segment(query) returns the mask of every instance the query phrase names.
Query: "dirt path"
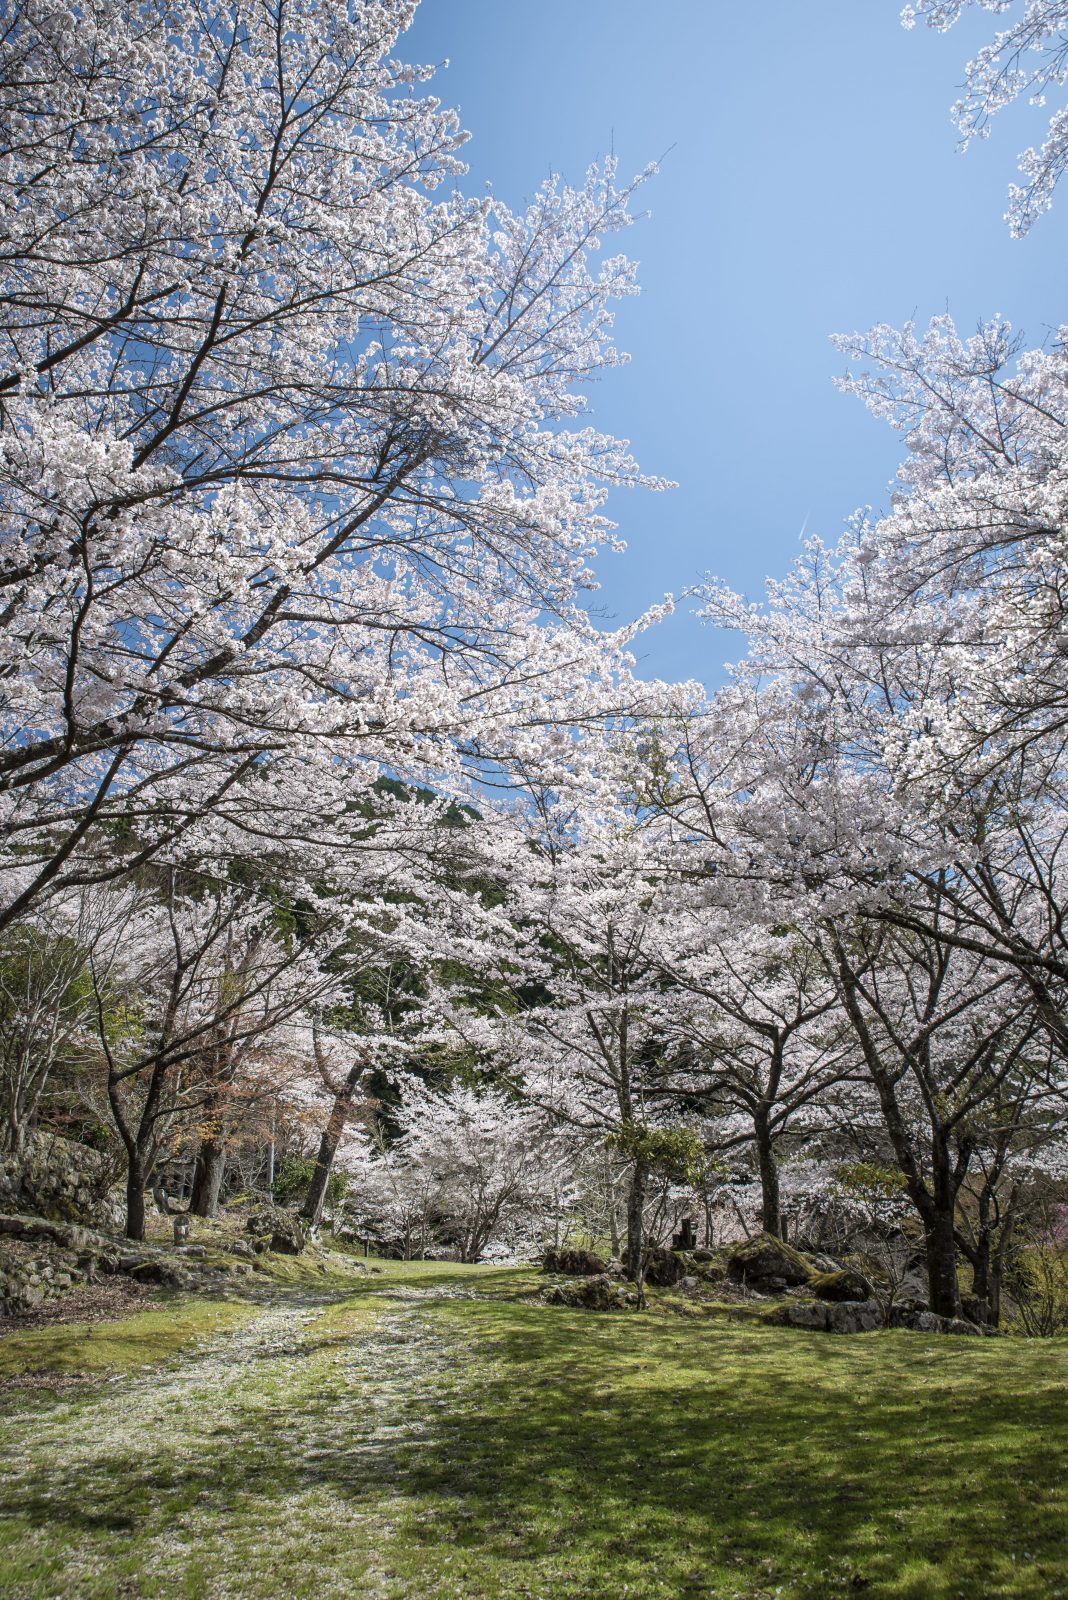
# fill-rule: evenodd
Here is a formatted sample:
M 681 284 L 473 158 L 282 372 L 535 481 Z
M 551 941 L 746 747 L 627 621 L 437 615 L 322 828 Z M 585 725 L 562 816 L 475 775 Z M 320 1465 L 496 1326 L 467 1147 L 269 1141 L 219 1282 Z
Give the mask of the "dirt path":
M 399 1596 L 407 1592 L 389 1570 L 390 1517 L 423 1448 L 435 1440 L 435 1419 L 463 1381 L 463 1351 L 445 1343 L 424 1310 L 425 1301 L 448 1291 L 392 1287 L 364 1300 L 355 1311 L 331 1315 L 324 1301 L 287 1297 L 268 1306 L 248 1322 L 147 1378 L 140 1372 L 57 1396 L 35 1396 L 7 1428 L 0 1450 L 0 1517 L 25 1518 L 25 1540 L 38 1557 L 30 1584 L 2 1591 L 35 1600 L 166 1594 L 233 1600 L 260 1596 Z M 57 1542 L 67 1547 L 61 1567 L 56 1566 Z

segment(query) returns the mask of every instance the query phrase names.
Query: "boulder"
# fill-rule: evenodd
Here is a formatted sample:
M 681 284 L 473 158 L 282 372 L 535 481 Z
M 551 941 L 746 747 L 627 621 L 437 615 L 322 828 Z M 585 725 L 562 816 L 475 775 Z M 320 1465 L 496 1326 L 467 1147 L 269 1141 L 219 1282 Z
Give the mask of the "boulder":
M 819 1273 L 810 1279 L 808 1286 L 818 1299 L 834 1302 L 857 1301 L 867 1300 L 872 1295 L 872 1286 L 861 1272 L 848 1267 L 829 1272 Z
M 707 1283 L 720 1282 L 726 1277 L 725 1261 L 709 1252 L 687 1252 L 680 1257 L 685 1273 L 695 1276 Z
M 804 1251 L 806 1257 L 814 1271 L 821 1274 L 837 1272 L 842 1269 L 842 1263 L 824 1253 L 809 1251 Z
M 180 1289 L 191 1288 L 196 1281 L 176 1263 L 156 1256 L 146 1254 L 124 1262 L 122 1270 L 137 1281 L 154 1283 L 167 1288 Z
M 644 1278 L 649 1285 L 660 1287 L 670 1287 L 680 1282 L 687 1274 L 687 1266 L 681 1254 L 661 1247 L 652 1247 L 644 1252 Z
M 867 1299 L 859 1301 L 834 1302 L 828 1305 L 828 1332 L 850 1334 L 876 1330 L 883 1326 L 883 1315 L 876 1300 Z
M 897 1328 L 908 1328 L 915 1326 L 915 1318 L 921 1314 L 929 1311 L 927 1300 L 920 1298 L 907 1297 L 896 1301 L 891 1308 L 889 1320 L 889 1326 Z
M 550 1273 L 572 1276 L 590 1276 L 606 1273 L 606 1263 L 601 1256 L 590 1250 L 569 1246 L 548 1247 L 544 1253 L 542 1263 L 543 1270 Z
M 818 1331 L 828 1331 L 831 1306 L 822 1301 L 791 1301 L 776 1307 L 767 1320 L 774 1324 Z
M 569 1307 L 605 1311 L 615 1311 L 636 1308 L 638 1301 L 637 1293 L 627 1285 L 614 1281 L 606 1273 L 555 1286 L 548 1290 L 545 1297 L 547 1303 Z
M 246 1231 L 252 1235 L 255 1242 L 254 1247 L 261 1251 L 269 1250 L 278 1253 L 296 1255 L 301 1253 L 305 1247 L 306 1237 L 303 1225 L 295 1215 L 281 1208 L 264 1206 L 250 1213 L 246 1223 Z
M 909 1302 L 904 1302 L 891 1309 L 890 1326 L 928 1333 L 951 1334 L 977 1337 L 981 1336 L 981 1329 L 971 1322 L 963 1319 L 943 1317 L 924 1307 L 914 1309 Z
M 780 1292 L 787 1287 L 806 1284 L 812 1275 L 809 1264 L 802 1254 L 785 1243 L 766 1234 L 761 1234 L 754 1239 L 733 1247 L 727 1257 L 727 1275 L 733 1281 L 764 1293 Z
M 220 1241 L 218 1247 L 227 1253 L 241 1258 L 247 1261 L 253 1259 L 256 1253 L 253 1244 L 241 1239 L 231 1239 L 233 1240 Z

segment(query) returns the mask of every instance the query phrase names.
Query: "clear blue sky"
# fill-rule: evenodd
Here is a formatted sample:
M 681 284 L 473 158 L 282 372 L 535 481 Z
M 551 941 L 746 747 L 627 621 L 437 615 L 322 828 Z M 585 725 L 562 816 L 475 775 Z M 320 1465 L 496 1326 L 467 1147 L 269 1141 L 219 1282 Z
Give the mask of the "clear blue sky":
M 450 63 L 433 90 L 463 113 L 473 188 L 488 179 L 506 202 L 518 205 L 550 168 L 574 179 L 613 143 L 626 174 L 674 147 L 646 194 L 650 214 L 624 240 L 641 267 L 642 296 L 620 306 L 616 330 L 632 364 L 602 380 L 594 394 L 596 423 L 630 440 L 642 467 L 680 482 L 667 495 L 623 495 L 612 505 L 629 552 L 601 559 L 602 603 L 609 615 L 626 620 L 668 589 L 677 593 L 711 570 L 753 597 L 794 558 L 802 528 L 833 541 L 856 505 L 882 506 L 902 448 L 896 435 L 831 385 L 843 363 L 827 342 L 831 333 L 950 311 L 962 330 L 1000 311 L 1037 346 L 1068 316 L 1062 288 L 1068 238 L 1068 191 L 1024 241 L 1012 241 L 1002 218 L 1017 150 L 1042 136 L 1044 114 L 1013 110 L 997 120 L 990 140 L 960 155 L 948 113 L 966 60 L 998 22 L 985 10 L 945 35 L 900 28 L 898 0 L 576 0 L 425 0 L 399 51 L 406 59 Z M 735 642 L 678 615 L 646 637 L 644 673 L 719 682 Z

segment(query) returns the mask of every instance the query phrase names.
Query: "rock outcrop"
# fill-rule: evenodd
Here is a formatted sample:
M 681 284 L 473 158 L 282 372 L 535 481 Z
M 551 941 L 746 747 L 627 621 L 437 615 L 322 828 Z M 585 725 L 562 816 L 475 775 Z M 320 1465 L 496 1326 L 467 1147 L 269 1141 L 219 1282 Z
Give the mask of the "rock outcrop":
M 691 1271 L 681 1253 L 661 1247 L 653 1247 L 644 1252 L 644 1278 L 649 1285 L 657 1287 L 671 1287 L 679 1283 Z
M 542 1261 L 543 1270 L 548 1273 L 572 1276 L 589 1276 L 606 1273 L 607 1265 L 601 1256 L 591 1250 L 569 1246 L 556 1246 L 546 1248 Z
M 813 1274 L 810 1264 L 798 1250 L 767 1234 L 761 1234 L 755 1238 L 731 1248 L 727 1258 L 727 1275 L 732 1281 L 764 1293 L 780 1292 L 788 1287 L 806 1284 Z
M 254 1249 L 261 1252 L 269 1250 L 284 1254 L 297 1255 L 303 1251 L 307 1237 L 303 1224 L 294 1214 L 279 1207 L 263 1206 L 251 1212 L 247 1219 L 246 1230 L 253 1238 Z
M 834 1270 L 818 1273 L 809 1280 L 808 1286 L 818 1299 L 832 1302 L 861 1301 L 871 1298 L 872 1286 L 866 1277 L 854 1268 L 841 1267 Z
M 636 1308 L 638 1301 L 637 1292 L 626 1283 L 620 1283 L 604 1273 L 555 1286 L 546 1292 L 545 1299 L 547 1303 L 566 1307 L 605 1311 L 618 1311 Z

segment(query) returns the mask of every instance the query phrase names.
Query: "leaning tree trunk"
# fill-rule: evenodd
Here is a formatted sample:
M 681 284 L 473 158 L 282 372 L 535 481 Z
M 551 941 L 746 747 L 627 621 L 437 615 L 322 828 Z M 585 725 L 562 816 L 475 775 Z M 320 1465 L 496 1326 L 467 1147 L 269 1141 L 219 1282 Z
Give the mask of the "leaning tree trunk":
M 353 1066 L 346 1079 L 343 1090 L 337 1095 L 322 1137 L 314 1171 L 306 1198 L 299 1215 L 312 1226 L 317 1226 L 320 1221 L 332 1166 L 351 1106 L 353 1093 L 362 1073 L 362 1065 Z

